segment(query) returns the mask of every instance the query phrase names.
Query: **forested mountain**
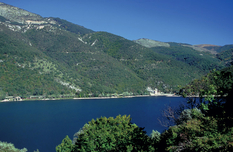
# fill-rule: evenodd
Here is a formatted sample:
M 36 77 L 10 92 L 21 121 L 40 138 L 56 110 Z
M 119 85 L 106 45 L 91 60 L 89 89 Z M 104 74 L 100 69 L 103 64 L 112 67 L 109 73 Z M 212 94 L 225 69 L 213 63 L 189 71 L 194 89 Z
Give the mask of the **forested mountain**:
M 217 58 L 223 62 L 226 66 L 228 66 L 232 65 L 233 61 L 233 48 L 231 48 L 231 49 L 223 51 L 218 54 L 217 53 Z
M 189 60 L 184 62 L 184 58 L 193 57 L 194 53 L 189 56 L 186 55 L 191 50 L 196 53 L 197 51 L 190 48 L 185 47 L 181 47 L 175 50 L 182 52 L 180 58 L 174 58 L 172 54 L 161 53 L 166 50 L 171 50 L 170 48 L 164 47 L 154 47 L 159 48 L 162 52 L 155 51 L 153 47 L 149 48 L 143 46 L 118 36 L 118 37 L 112 34 L 104 32 L 96 32 L 83 36 L 83 40 L 94 47 L 101 50 L 116 59 L 123 64 L 131 69 L 142 79 L 147 82 L 147 85 L 159 88 L 169 92 L 173 89 L 176 90 L 178 85 L 183 85 L 189 82 L 193 79 L 198 77 L 206 73 L 210 69 L 216 68 L 220 68 L 221 66 L 217 59 L 211 62 L 207 60 L 213 58 L 208 56 L 208 59 L 203 59 L 207 64 L 202 66 L 208 66 L 209 68 L 208 70 L 197 66 L 188 62 Z M 200 53 L 199 52 L 194 55 L 198 54 L 198 60 L 202 60 Z M 178 49 L 184 49 L 181 51 Z M 183 60 L 179 59 L 183 57 Z
M 158 88 L 162 91 L 169 92 L 178 90 L 178 85 L 184 85 L 204 75 L 213 69 L 220 69 L 226 65 L 221 56 L 216 57 L 215 54 L 205 51 L 201 52 L 194 49 L 186 44 L 176 43 L 164 43 L 156 42 L 157 45 L 144 46 L 116 35 L 105 32 L 96 32 L 79 25 L 74 24 L 62 19 L 53 17 L 45 18 L 21 9 L 0 2 L 0 97 L 5 95 L 27 97 L 31 95 L 57 96 L 67 94 L 75 94 L 81 96 L 109 96 L 114 93 L 135 94 L 146 94 L 146 87 Z

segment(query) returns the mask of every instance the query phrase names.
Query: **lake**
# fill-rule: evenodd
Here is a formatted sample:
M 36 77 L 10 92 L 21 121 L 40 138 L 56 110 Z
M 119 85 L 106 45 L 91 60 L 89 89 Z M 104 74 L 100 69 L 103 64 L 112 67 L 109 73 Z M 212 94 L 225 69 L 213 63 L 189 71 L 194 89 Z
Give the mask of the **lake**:
M 74 134 L 87 122 L 102 116 L 110 117 L 115 117 L 118 115 L 130 115 L 133 123 L 137 124 L 140 127 L 145 127 L 145 131 L 149 135 L 153 129 L 161 132 L 166 129 L 159 124 L 157 118 L 161 117 L 161 111 L 167 106 L 165 105 L 177 106 L 182 102 L 184 102 L 184 99 L 180 97 L 152 97 L 117 98 L 111 99 L 93 99 L 63 100 L 32 101 L 16 102 L 0 103 L 0 141 L 10 142 L 14 144 L 16 148 L 27 148 L 29 152 L 39 149 L 40 152 L 54 152 L 56 146 L 61 143 L 62 139 L 67 135 L 72 139 Z

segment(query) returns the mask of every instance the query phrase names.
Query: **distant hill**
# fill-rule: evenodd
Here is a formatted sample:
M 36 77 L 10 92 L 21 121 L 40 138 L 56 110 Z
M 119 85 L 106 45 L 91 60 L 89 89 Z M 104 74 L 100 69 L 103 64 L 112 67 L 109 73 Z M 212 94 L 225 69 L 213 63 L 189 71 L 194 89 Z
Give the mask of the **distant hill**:
M 221 47 L 221 46 L 209 44 L 200 44 L 198 45 L 194 45 L 197 47 L 205 48 L 209 48 L 210 51 L 212 49 L 213 52 L 215 50 L 211 48 L 217 48 Z
M 184 43 L 168 42 L 162 42 L 149 39 L 143 38 L 142 39 L 134 40 L 133 41 L 139 44 L 148 48 L 157 47 L 168 47 L 181 46 L 190 47 L 200 52 L 208 52 L 212 54 L 217 54 L 217 49 L 213 49 L 213 47 L 220 47 L 221 49 L 221 46 L 211 45 L 204 44 L 202 45 L 192 45 Z
M 179 61 L 183 62 L 193 67 L 195 67 L 199 70 L 205 73 L 206 72 L 210 71 L 213 69 L 220 69 L 223 67 L 219 62 L 219 61 L 214 54 L 210 54 L 209 52 L 202 52 L 185 45 L 186 46 L 172 46 L 169 48 L 158 47 L 150 48 L 156 52 L 161 54 L 165 54 L 171 56 L 175 59 Z
M 19 95 L 23 97 L 36 96 L 56 97 L 76 95 L 80 97 L 95 96 L 111 96 L 115 94 L 127 95 L 148 94 L 146 87 L 156 88 L 164 92 L 175 92 L 179 90 L 178 85 L 186 85 L 194 79 L 198 78 L 206 74 L 214 68 L 219 69 L 226 66 L 221 57 L 207 51 L 198 51 L 187 44 L 171 42 L 167 43 L 146 39 L 140 39 L 135 41 L 131 41 L 119 36 L 105 32 L 96 32 L 79 25 L 74 24 L 59 18 L 43 18 L 36 14 L 2 3 L 0 3 L 0 90 L 0 96 L 5 94 L 11 96 L 15 96 Z
M 216 47 L 212 47 L 208 46 L 210 47 L 205 47 L 205 48 L 210 50 L 210 49 L 215 51 L 219 53 L 223 51 L 225 51 L 233 48 L 233 45 L 223 45 L 225 46 Z

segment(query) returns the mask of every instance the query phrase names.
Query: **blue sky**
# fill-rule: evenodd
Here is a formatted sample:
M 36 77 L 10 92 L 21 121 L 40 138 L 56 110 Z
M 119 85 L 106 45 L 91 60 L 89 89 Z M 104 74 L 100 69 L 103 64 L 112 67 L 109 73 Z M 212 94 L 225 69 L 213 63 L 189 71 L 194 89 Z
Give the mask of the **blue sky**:
M 194 44 L 213 44 L 218 45 L 233 44 L 233 0 L 40 0 L 36 1 L 32 0 L 0 0 L 0 1 L 26 10 L 40 15 L 43 17 L 58 17 L 93 30 L 96 31 L 106 31 L 123 37 L 130 40 L 135 40 L 141 38 L 146 38 L 166 42 L 176 42 Z

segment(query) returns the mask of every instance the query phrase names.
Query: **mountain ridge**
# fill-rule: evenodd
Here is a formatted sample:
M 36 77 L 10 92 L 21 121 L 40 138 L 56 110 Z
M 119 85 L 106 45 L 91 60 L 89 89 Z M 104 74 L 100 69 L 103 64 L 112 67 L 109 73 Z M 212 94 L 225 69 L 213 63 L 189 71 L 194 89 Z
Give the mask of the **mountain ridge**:
M 167 43 L 146 39 L 145 40 L 156 44 L 149 48 L 119 36 L 106 32 L 96 32 L 79 25 L 74 24 L 62 19 L 53 17 L 45 18 L 36 17 L 31 20 L 22 17 L 20 13 L 14 13 L 14 18 L 10 21 L 10 15 L 0 16 L 0 34 L 3 39 L 0 46 L 0 82 L 5 82 L 0 85 L 0 89 L 9 95 L 19 95 L 25 97 L 32 95 L 53 96 L 60 96 L 66 94 L 75 95 L 80 97 L 95 96 L 110 96 L 115 93 L 127 95 L 148 94 L 146 87 L 156 88 L 165 92 L 175 92 L 179 90 L 178 85 L 184 85 L 204 75 L 214 68 L 219 69 L 225 66 L 223 62 L 223 54 L 220 61 L 215 55 L 208 52 L 200 52 L 181 43 Z M 8 75 L 6 71 L 15 71 L 16 75 L 12 74 Z M 16 10 L 23 11 L 20 9 L 10 8 L 14 6 L 6 6 L 11 10 Z M 32 77 L 27 80 L 21 76 L 26 75 Z
M 222 46 L 210 44 L 202 44 L 194 45 L 182 43 L 170 42 L 163 42 L 149 39 L 145 38 L 139 38 L 141 39 L 133 40 L 134 42 L 139 44 L 148 48 L 157 47 L 162 47 L 160 46 L 168 47 L 176 45 L 188 47 L 190 47 L 200 52 L 208 52 L 215 55 L 220 52 L 223 51 L 224 51 L 224 47 L 230 46 L 226 49 L 225 50 L 233 48 L 233 45 L 229 44 L 231 45 L 226 45 Z

